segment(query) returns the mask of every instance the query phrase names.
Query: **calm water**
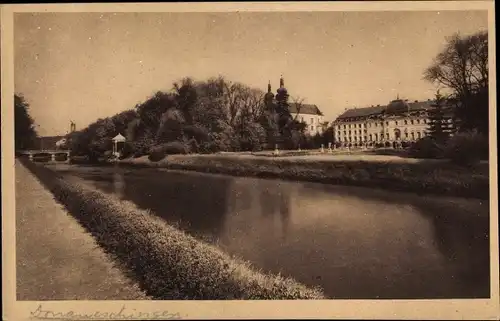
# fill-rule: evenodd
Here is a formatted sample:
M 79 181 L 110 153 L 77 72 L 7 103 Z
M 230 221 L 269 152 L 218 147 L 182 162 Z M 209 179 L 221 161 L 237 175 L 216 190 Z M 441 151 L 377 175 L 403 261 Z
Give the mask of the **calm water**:
M 69 165 L 59 165 L 52 167 L 64 175 L 76 176 L 103 191 L 134 202 L 140 207 L 150 209 L 159 216 L 199 238 L 217 245 L 227 252 L 248 260 L 262 270 L 291 276 L 304 284 L 321 286 L 327 295 L 333 298 L 436 298 L 489 297 L 488 203 L 480 200 L 422 196 L 374 189 L 235 177 L 153 169 L 133 169 L 114 167 L 96 167 Z

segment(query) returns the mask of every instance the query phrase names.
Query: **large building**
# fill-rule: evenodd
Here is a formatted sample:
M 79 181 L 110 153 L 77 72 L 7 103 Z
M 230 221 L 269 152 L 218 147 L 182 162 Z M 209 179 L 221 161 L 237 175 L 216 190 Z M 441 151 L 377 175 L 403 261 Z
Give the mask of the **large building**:
M 429 111 L 435 107 L 433 100 L 408 102 L 408 100 L 403 100 L 398 98 L 392 101 L 387 105 L 382 106 L 380 105 L 361 108 L 348 109 L 337 118 L 333 123 L 335 142 L 342 147 L 375 147 L 380 145 L 394 147 L 401 146 L 405 143 L 414 142 L 428 135 L 429 123 Z M 452 127 L 452 115 L 450 107 L 445 107 L 445 121 Z
M 311 104 L 307 104 L 290 102 L 289 105 L 289 111 L 293 119 L 301 122 L 306 124 L 305 131 L 306 134 L 313 136 L 317 134 L 321 134 L 326 129 L 326 125 L 323 114 L 317 105 Z M 283 93 L 287 94 L 287 90 L 284 86 L 284 80 L 282 76 L 280 79 L 280 86 L 277 90 L 277 94 Z M 272 92 L 270 81 L 268 87 L 268 91 L 266 95 L 266 99 L 273 100 L 273 102 L 275 98 Z

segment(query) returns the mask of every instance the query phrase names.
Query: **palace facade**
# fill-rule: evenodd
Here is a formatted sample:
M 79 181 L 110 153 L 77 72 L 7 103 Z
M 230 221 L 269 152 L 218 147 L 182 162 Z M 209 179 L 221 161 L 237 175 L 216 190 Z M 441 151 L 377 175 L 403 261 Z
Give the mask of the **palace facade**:
M 378 146 L 395 147 L 401 146 L 407 143 L 414 142 L 428 135 L 429 123 L 429 111 L 434 108 L 434 100 L 408 102 L 410 101 L 398 98 L 383 106 L 379 105 L 362 108 L 355 108 L 347 110 L 342 114 L 332 123 L 334 131 L 335 142 L 337 146 L 346 147 L 374 147 Z M 453 125 L 451 107 L 446 107 L 444 115 L 446 121 L 450 127 Z

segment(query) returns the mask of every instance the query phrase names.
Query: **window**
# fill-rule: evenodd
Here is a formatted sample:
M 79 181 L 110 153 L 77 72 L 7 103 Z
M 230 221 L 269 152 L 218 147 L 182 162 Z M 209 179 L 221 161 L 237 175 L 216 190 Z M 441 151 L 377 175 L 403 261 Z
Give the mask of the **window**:
M 417 124 L 420 124 L 420 119 L 417 119 Z
M 414 120 L 412 118 L 411 120 L 411 124 L 413 125 L 414 124 Z
M 389 140 L 390 138 L 389 133 L 386 134 L 386 139 Z
M 341 136 L 341 132 L 339 130 L 338 134 L 339 138 Z
M 311 126 L 311 131 L 314 131 L 314 126 Z
M 421 137 L 421 133 L 419 132 L 417 132 L 417 139 L 420 139 Z
M 398 125 L 398 121 L 395 121 L 395 125 L 397 126 Z
M 343 128 L 346 129 L 346 125 L 344 123 Z
M 351 135 L 351 130 L 349 130 L 349 135 Z
M 404 124 L 407 125 L 408 125 L 408 121 L 406 120 L 404 120 Z
M 369 140 L 372 141 L 372 134 L 369 135 Z
M 351 128 L 351 124 L 349 124 L 349 128 Z
M 378 134 L 374 134 L 375 140 L 376 141 L 378 141 Z
M 359 128 L 362 128 L 362 124 L 359 124 Z
M 405 138 L 408 138 L 408 134 L 409 133 L 405 132 Z
M 363 139 L 365 141 L 367 141 L 367 136 L 364 136 Z
M 361 130 L 358 131 L 360 135 L 362 132 Z
M 305 117 L 301 116 L 301 122 L 304 122 L 304 118 Z
M 387 120 L 386 125 L 389 126 L 389 122 Z
M 344 136 L 346 136 L 347 135 L 345 130 L 344 132 Z
M 382 122 L 379 124 L 382 126 L 385 124 Z
M 411 139 L 414 140 L 415 138 L 415 133 L 413 132 L 411 132 Z
M 379 126 L 378 125 L 378 123 L 374 123 L 375 127 Z
M 355 136 L 354 139 L 355 142 L 357 142 L 357 136 Z
M 310 120 L 310 124 L 313 124 L 314 122 L 314 118 L 311 118 Z

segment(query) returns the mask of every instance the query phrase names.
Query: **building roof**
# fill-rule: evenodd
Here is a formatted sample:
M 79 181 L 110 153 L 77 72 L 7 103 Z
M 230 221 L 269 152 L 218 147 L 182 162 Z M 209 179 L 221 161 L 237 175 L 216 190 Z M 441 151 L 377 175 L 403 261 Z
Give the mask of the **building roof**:
M 291 114 L 300 114 L 319 115 L 323 115 L 323 114 L 317 106 L 313 104 L 304 104 L 290 103 L 289 106 L 289 110 Z
M 424 110 L 431 108 L 434 101 L 429 100 L 427 101 L 417 101 L 411 102 L 400 100 L 395 100 L 386 105 L 382 105 L 360 108 L 355 108 L 349 109 L 340 115 L 337 119 L 341 119 L 362 117 L 366 117 L 374 115 L 378 115 L 383 113 L 387 113 L 392 114 L 404 112 L 411 112 L 415 111 Z
M 112 141 L 119 142 L 125 142 L 126 140 L 126 138 L 122 135 L 120 133 L 112 139 Z

